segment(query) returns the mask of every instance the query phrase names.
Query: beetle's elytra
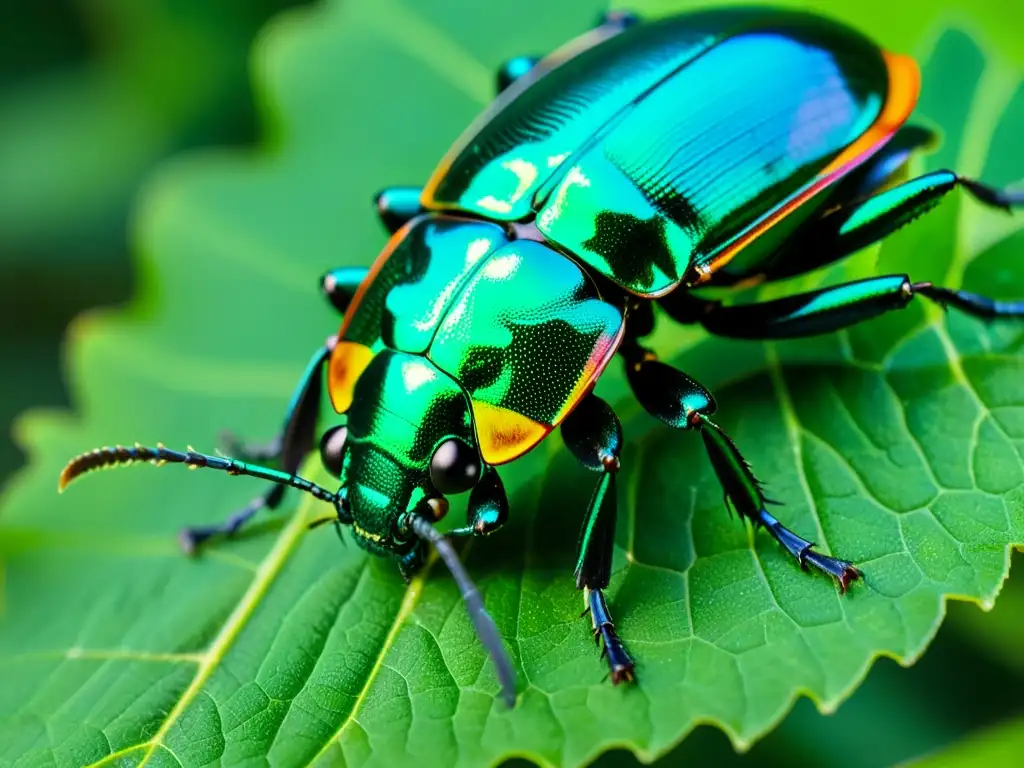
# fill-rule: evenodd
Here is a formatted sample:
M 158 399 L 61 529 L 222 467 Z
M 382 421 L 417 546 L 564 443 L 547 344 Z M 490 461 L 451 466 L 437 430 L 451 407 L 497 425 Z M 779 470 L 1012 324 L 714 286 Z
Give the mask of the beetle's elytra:
M 340 331 L 315 353 L 289 406 L 281 436 L 263 448 L 233 446 L 240 460 L 140 446 L 99 449 L 69 462 L 60 485 L 96 467 L 151 459 L 270 479 L 271 488 L 221 525 L 188 529 L 182 536 L 188 550 L 217 534 L 232 535 L 259 510 L 278 506 L 286 487 L 298 488 L 334 505 L 336 520 L 369 552 L 393 556 L 406 576 L 418 568 L 432 543 L 458 579 L 476 629 L 495 661 L 505 698 L 514 701 L 515 677 L 499 636 L 449 543 L 431 525 L 447 512 L 446 495 L 470 491 L 468 521 L 447 536 L 482 536 L 500 529 L 510 511 L 496 466 L 515 460 L 560 426 L 566 444 L 582 464 L 600 475 L 582 527 L 575 575 L 615 683 L 634 679 L 634 662 L 617 636 L 605 598 L 612 560 L 622 428 L 610 407 L 590 391 L 616 354 L 624 360 L 630 384 L 642 406 L 671 427 L 698 431 L 727 500 L 743 517 L 765 528 L 800 564 L 833 576 L 842 592 L 861 575 L 851 563 L 821 553 L 767 512 L 763 489 L 733 442 L 710 418 L 717 408 L 712 395 L 693 378 L 660 362 L 641 340 L 653 330 L 653 301 L 675 320 L 732 338 L 775 339 L 827 333 L 906 305 L 917 294 L 983 318 L 1024 317 L 1024 302 L 1003 302 L 894 275 L 881 276 L 763 303 L 731 304 L 701 298 L 690 289 L 788 277 L 834 262 L 898 230 L 961 185 L 982 204 L 1008 209 L 1024 199 L 943 170 L 901 182 L 909 154 L 933 141 L 930 131 L 905 124 L 918 98 L 920 73 L 912 59 L 883 51 L 856 31 L 816 16 L 771 10 L 735 9 L 696 13 L 641 24 L 626 14 L 608 15 L 597 28 L 542 59 L 518 57 L 500 69 L 498 98 L 448 152 L 424 188 L 388 188 L 375 201 L 392 238 L 369 270 L 346 268 L 327 273 L 321 286 L 343 317 Z M 340 419 L 319 438 L 323 466 L 341 481 L 335 493 L 294 474 L 316 444 L 318 411 L 324 385 Z

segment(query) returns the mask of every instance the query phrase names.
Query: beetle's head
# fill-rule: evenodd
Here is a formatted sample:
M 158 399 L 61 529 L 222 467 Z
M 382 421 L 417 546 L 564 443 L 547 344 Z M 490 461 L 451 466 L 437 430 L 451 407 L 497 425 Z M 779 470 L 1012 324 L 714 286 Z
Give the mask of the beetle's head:
M 312 522 L 311 527 L 327 521 L 350 525 L 357 543 L 374 554 L 395 554 L 406 577 L 420 565 L 430 544 L 451 572 L 466 603 L 469 617 L 485 649 L 494 661 L 504 700 L 511 707 L 515 698 L 515 671 L 496 627 L 487 612 L 481 596 L 462 565 L 451 543 L 432 525 L 448 511 L 444 494 L 466 492 L 480 481 L 484 469 L 474 437 L 469 400 L 459 385 L 425 358 L 386 350 L 376 355 L 357 380 L 346 424 L 326 431 L 319 446 L 325 468 L 342 480 L 337 493 L 289 472 L 265 468 L 235 459 L 167 449 L 164 445 L 104 448 L 85 453 L 71 460 L 60 475 L 60 490 L 79 475 L 104 467 L 149 461 L 159 464 L 173 463 L 262 478 L 309 493 L 335 507 L 335 515 Z M 188 530 L 182 540 L 190 550 L 214 532 L 229 532 L 227 527 Z M 480 506 L 485 513 L 498 507 Z M 490 483 L 495 483 L 496 473 L 490 472 Z
M 503 698 L 511 707 L 515 696 L 515 672 L 498 631 L 450 542 L 432 526 L 448 510 L 444 495 L 472 489 L 484 473 L 476 445 L 468 398 L 457 383 L 424 358 L 385 350 L 376 356 L 357 381 L 346 425 L 327 430 L 319 444 L 325 468 L 342 479 L 337 493 L 294 474 L 220 456 L 141 445 L 97 449 L 73 458 L 60 474 L 60 490 L 77 477 L 100 468 L 148 461 L 161 465 L 171 463 L 261 478 L 306 492 L 334 506 L 336 514 L 312 522 L 311 527 L 330 521 L 350 525 L 357 543 L 374 554 L 395 554 L 406 577 L 421 563 L 430 544 L 455 578 L 478 636 L 495 663 Z M 225 526 L 186 530 L 181 541 L 191 550 L 215 532 L 230 533 L 235 529 Z M 484 513 L 495 508 L 482 505 Z
M 424 545 L 410 528 L 410 515 L 416 515 L 436 521 L 446 514 L 448 506 L 445 495 L 469 491 L 481 477 L 483 465 L 476 444 L 468 398 L 456 382 L 423 357 L 386 350 L 377 355 L 358 380 L 348 414 L 347 435 L 341 477 L 354 536 L 362 547 L 379 554 L 392 553 L 415 560 L 416 551 Z

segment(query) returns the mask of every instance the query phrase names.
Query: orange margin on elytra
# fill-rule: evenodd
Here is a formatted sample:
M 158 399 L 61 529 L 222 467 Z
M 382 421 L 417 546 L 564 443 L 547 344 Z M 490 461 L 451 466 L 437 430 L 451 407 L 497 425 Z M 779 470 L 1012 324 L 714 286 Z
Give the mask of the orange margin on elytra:
M 482 457 L 490 465 L 500 465 L 515 460 L 532 449 L 562 422 L 579 402 L 592 390 L 598 379 L 617 351 L 624 337 L 626 322 L 622 320 L 614 337 L 593 352 L 585 365 L 579 380 L 564 405 L 555 416 L 551 424 L 540 423 L 507 408 L 471 398 L 477 437 Z
M 404 240 L 409 230 L 414 225 L 415 221 L 408 223 L 394 233 L 374 262 L 356 291 L 345 312 L 337 338 L 337 342 L 328 363 L 328 392 L 333 406 L 339 414 L 345 413 L 351 405 L 355 384 L 359 376 L 369 364 L 375 354 L 366 344 L 345 341 L 345 334 L 363 298 L 383 267 L 399 244 Z
M 770 212 L 717 253 L 691 284 L 697 285 L 706 281 L 718 270 L 731 261 L 738 252 L 818 193 L 848 174 L 882 148 L 908 119 L 918 100 L 921 82 L 920 71 L 916 62 L 908 56 L 882 51 L 888 74 L 888 91 L 886 101 L 879 115 L 872 125 L 821 171 L 817 177 L 778 208 Z
M 472 407 L 481 456 L 487 464 L 494 465 L 504 464 L 517 458 L 544 439 L 552 430 L 554 426 L 539 423 L 523 415 L 509 409 L 478 400 L 472 400 Z

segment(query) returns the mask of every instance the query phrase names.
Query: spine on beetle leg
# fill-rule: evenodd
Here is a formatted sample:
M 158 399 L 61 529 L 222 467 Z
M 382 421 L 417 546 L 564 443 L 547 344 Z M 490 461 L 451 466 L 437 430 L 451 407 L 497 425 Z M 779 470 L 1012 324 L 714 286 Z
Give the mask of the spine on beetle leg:
M 713 469 L 725 493 L 727 499 L 740 515 L 757 523 L 767 502 L 761 484 L 754 475 L 749 464 L 730 437 L 707 417 L 695 412 L 690 418 L 690 426 L 699 429 Z

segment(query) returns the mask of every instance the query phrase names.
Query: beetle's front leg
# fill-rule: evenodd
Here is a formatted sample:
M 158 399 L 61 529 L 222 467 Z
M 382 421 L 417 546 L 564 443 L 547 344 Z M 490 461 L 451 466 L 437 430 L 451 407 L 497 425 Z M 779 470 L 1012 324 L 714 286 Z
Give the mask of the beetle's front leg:
M 708 417 L 716 411 L 715 400 L 704 387 L 680 371 L 657 361 L 653 353 L 633 341 L 627 341 L 623 348 L 630 384 L 639 402 L 650 413 L 673 428 L 694 429 L 700 432 L 710 461 L 724 492 L 726 501 L 742 516 L 758 526 L 763 526 L 798 562 L 805 570 L 810 566 L 835 578 L 842 593 L 851 583 L 862 575 L 850 562 L 822 554 L 814 550 L 815 544 L 801 537 L 781 524 L 765 507 L 771 502 L 764 496 L 762 486 L 730 437 Z
M 319 411 L 323 387 L 323 368 L 330 355 L 336 339 L 332 336 L 312 357 L 289 404 L 282 433 L 263 449 L 268 451 L 276 447 L 277 451 L 271 458 L 279 460 L 280 467 L 285 473 L 293 474 L 297 472 L 302 461 L 314 447 L 316 423 Z M 281 503 L 287 486 L 275 483 L 265 492 L 256 497 L 240 510 L 218 525 L 191 527 L 182 531 L 179 538 L 185 552 L 192 552 L 205 541 L 215 535 L 233 536 L 256 514 L 263 509 L 274 509 Z
M 485 465 L 482 476 L 471 492 L 467 512 L 467 525 L 448 532 L 448 536 L 482 536 L 490 534 L 499 529 L 507 522 L 509 514 L 509 506 L 505 489 L 497 471 L 491 465 Z
M 595 640 L 603 645 L 602 656 L 607 659 L 613 684 L 635 680 L 633 661 L 617 634 L 604 594 L 610 580 L 614 546 L 617 506 L 615 478 L 619 469 L 622 440 L 621 425 L 611 408 L 602 399 L 590 394 L 572 412 L 563 423 L 561 429 L 564 442 L 582 465 L 601 474 L 581 530 L 575 576 L 577 589 L 584 590 L 585 612 L 590 614 Z

